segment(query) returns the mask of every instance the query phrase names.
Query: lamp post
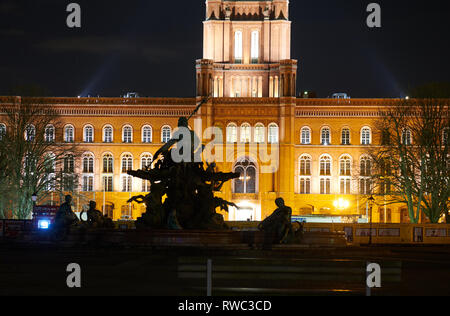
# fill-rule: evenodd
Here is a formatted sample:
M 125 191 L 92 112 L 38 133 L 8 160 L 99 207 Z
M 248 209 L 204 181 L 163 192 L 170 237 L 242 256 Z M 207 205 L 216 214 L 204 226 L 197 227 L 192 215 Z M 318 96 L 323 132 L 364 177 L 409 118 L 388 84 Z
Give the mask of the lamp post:
M 370 221 L 369 238 L 369 245 L 372 245 L 372 217 L 373 205 L 375 201 L 375 200 L 372 194 L 371 197 L 368 199 L 370 211 Z

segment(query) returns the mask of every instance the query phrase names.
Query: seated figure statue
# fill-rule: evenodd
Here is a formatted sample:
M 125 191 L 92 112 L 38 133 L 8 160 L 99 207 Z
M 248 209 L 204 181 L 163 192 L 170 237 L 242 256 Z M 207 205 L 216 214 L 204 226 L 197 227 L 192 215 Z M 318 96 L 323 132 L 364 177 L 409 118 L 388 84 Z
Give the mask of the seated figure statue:
M 86 221 L 89 227 L 94 228 L 112 228 L 115 226 L 114 225 L 111 219 L 104 216 L 100 211 L 96 209 L 96 202 L 94 201 L 90 201 L 89 205 L 89 209 L 87 212 L 87 221 Z M 79 217 L 82 218 L 82 214 L 86 212 L 84 210 Z
M 275 240 L 273 241 L 276 243 L 287 243 L 293 233 L 292 230 L 291 218 L 292 216 L 292 209 L 285 205 L 284 199 L 278 198 L 275 202 L 278 207 L 272 214 L 261 223 L 258 227 L 260 231 L 264 231 L 266 234 L 270 234 L 274 235 Z
M 66 235 L 70 230 L 70 228 L 75 226 L 79 224 L 79 220 L 75 213 L 72 210 L 71 204 L 72 202 L 72 196 L 68 195 L 65 198 L 65 203 L 62 204 L 56 214 L 55 219 L 54 230 L 57 236 L 62 237 Z

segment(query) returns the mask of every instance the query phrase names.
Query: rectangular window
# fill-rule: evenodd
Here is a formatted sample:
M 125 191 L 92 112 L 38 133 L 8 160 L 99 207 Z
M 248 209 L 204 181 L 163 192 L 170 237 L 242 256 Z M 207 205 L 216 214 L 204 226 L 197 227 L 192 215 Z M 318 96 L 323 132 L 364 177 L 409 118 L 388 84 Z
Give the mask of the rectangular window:
M 113 192 L 113 177 L 111 176 L 103 176 L 103 191 L 108 192 Z
M 93 176 L 84 176 L 83 178 L 83 182 L 82 191 L 85 192 L 93 192 Z
M 301 178 L 300 181 L 300 194 L 311 194 L 311 179 L 309 178 Z
M 320 181 L 320 190 L 321 194 L 331 194 L 331 179 L 327 178 L 322 178 Z
M 341 178 L 340 181 L 340 194 L 351 194 L 351 180 L 348 178 Z
M 132 177 L 127 175 L 122 177 L 122 192 L 132 192 Z

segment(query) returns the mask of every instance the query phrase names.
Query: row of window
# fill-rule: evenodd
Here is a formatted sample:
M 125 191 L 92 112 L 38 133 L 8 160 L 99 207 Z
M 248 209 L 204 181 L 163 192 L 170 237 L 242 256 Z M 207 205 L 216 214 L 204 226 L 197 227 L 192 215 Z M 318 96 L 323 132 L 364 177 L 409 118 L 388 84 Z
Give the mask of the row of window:
M 228 143 L 238 143 L 238 139 L 240 143 L 248 143 L 252 142 L 252 138 L 255 143 L 262 143 L 266 142 L 266 134 L 267 136 L 267 143 L 279 143 L 279 129 L 277 124 L 273 123 L 269 124 L 267 130 L 264 125 L 260 123 L 256 124 L 254 128 L 248 123 L 243 123 L 239 128 L 235 123 L 231 123 L 227 125 L 226 134 L 226 138 Z
M 153 143 L 153 128 L 149 125 L 144 125 L 141 130 L 141 139 L 142 143 Z M 102 141 L 105 143 L 112 143 L 114 140 L 114 128 L 110 125 L 103 126 L 102 135 Z M 123 143 L 133 143 L 133 127 L 127 125 L 122 128 L 121 139 Z M 95 139 L 94 136 L 94 127 L 90 125 L 86 125 L 83 129 L 83 142 L 88 143 L 93 143 Z M 70 143 L 75 142 L 75 128 L 71 125 L 66 125 L 64 128 L 64 141 Z M 45 128 L 44 135 L 44 140 L 48 142 L 54 142 L 56 137 L 55 132 L 55 128 L 52 124 Z M 25 130 L 25 134 L 24 136 L 27 141 L 34 141 L 36 136 L 36 129 L 34 125 L 28 125 Z M 165 143 L 169 141 L 172 135 L 172 128 L 167 125 L 162 127 L 161 132 L 161 140 Z M 0 138 L 6 134 L 6 124 L 0 124 Z
M 363 145 L 368 145 L 372 144 L 372 131 L 370 127 L 362 127 L 360 134 L 360 143 Z M 301 129 L 300 142 L 302 144 L 307 145 L 311 144 L 312 140 L 312 131 L 310 127 L 304 127 Z M 331 145 L 331 127 L 323 127 L 320 132 L 320 143 L 323 145 Z M 341 132 L 341 145 L 351 145 L 351 130 L 348 128 L 343 128 Z

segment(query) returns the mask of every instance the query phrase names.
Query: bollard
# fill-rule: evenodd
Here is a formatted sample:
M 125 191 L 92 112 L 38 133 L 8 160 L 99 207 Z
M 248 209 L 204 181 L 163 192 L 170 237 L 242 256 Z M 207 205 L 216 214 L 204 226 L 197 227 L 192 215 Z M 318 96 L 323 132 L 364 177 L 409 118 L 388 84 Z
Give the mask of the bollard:
M 207 261 L 207 296 L 210 297 L 212 296 L 212 261 L 213 260 L 209 259 Z

